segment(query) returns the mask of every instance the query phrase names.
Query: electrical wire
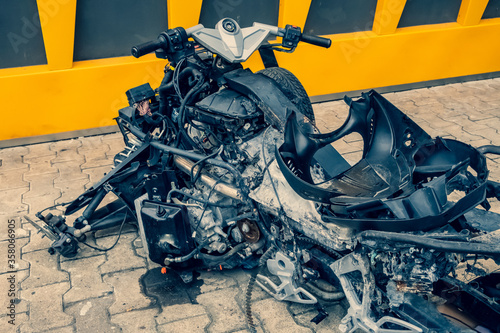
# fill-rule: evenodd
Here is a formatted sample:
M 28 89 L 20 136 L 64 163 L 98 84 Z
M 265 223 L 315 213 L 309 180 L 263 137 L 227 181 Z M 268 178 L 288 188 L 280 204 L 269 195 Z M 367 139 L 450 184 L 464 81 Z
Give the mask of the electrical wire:
M 216 156 L 221 154 L 223 150 L 223 145 L 221 145 L 217 151 L 212 154 L 208 155 L 205 157 L 194 163 L 190 171 L 190 176 L 192 183 L 196 182 L 200 175 L 203 167 L 203 163 L 207 160 L 215 157 Z M 194 175 L 194 170 L 196 166 L 197 166 L 200 165 L 199 169 L 196 173 L 196 175 Z
M 126 210 L 125 215 L 125 216 L 122 222 L 119 230 L 118 235 L 113 245 L 110 247 L 106 249 L 105 248 L 101 248 L 94 246 L 82 241 L 81 243 L 85 245 L 90 248 L 103 252 L 109 251 L 110 250 L 114 248 L 117 244 L 121 236 L 123 227 L 128 216 L 128 212 Z
M 185 60 L 183 57 L 175 67 L 173 75 L 173 85 L 177 95 L 178 95 L 181 100 L 182 100 L 182 95 L 180 91 L 179 80 L 180 69 Z
M 74 201 L 73 199 L 73 201 L 69 201 L 64 203 L 56 204 L 52 206 L 44 208 L 44 209 L 38 212 L 38 214 L 40 214 L 49 209 L 56 208 L 54 207 L 64 206 L 68 205 Z

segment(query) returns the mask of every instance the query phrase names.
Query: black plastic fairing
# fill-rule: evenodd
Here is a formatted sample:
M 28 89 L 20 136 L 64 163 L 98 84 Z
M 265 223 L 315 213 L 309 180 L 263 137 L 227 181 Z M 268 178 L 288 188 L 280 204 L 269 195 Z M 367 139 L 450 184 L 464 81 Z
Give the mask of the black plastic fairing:
M 485 200 L 487 171 L 485 157 L 469 145 L 457 141 L 438 138 L 434 140 L 415 123 L 374 90 L 355 101 L 345 98 L 351 109 L 346 121 L 338 130 L 325 134 L 305 133 L 297 123 L 294 114 L 289 115 L 285 130 L 284 144 L 276 152 L 278 165 L 291 187 L 303 198 L 328 204 L 323 216 L 323 221 L 358 229 L 371 229 L 396 231 L 411 230 L 427 230 L 438 227 L 456 218 Z M 319 149 L 353 132 L 360 133 L 364 142 L 363 157 L 357 164 L 320 184 L 313 184 L 310 165 L 314 155 Z M 465 196 L 456 203 L 449 202 L 447 196 L 454 190 L 464 191 Z

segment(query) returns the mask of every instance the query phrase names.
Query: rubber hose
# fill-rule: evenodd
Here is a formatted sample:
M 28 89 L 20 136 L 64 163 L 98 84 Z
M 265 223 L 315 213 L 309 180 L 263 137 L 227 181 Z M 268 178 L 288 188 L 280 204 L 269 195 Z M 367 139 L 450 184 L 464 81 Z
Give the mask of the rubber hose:
M 224 261 L 226 260 L 247 246 L 247 244 L 246 243 L 242 243 L 237 245 L 226 253 L 222 255 L 218 256 L 200 253 L 199 256 L 201 259 L 211 261 Z
M 310 282 L 309 282 L 305 284 L 305 288 L 312 293 L 322 299 L 326 301 L 338 301 L 344 298 L 345 296 L 346 295 L 342 292 L 329 292 L 322 290 Z
M 209 244 L 209 241 L 208 240 L 199 245 L 187 255 L 170 259 L 168 258 L 165 259 L 165 264 L 167 267 L 169 263 L 179 263 L 184 262 L 190 259 L 200 250 L 204 247 Z

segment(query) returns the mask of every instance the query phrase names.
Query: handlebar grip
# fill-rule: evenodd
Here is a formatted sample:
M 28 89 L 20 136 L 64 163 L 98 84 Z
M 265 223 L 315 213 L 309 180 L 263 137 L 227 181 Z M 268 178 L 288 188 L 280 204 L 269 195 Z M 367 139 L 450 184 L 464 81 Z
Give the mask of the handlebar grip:
M 331 47 L 331 40 L 328 38 L 321 37 L 314 35 L 302 34 L 300 40 L 303 42 L 322 47 L 327 48 Z
M 132 47 L 131 52 L 134 57 L 138 58 L 142 56 L 155 51 L 159 48 L 160 48 L 162 44 L 160 40 L 156 40 L 158 41 L 151 41 Z

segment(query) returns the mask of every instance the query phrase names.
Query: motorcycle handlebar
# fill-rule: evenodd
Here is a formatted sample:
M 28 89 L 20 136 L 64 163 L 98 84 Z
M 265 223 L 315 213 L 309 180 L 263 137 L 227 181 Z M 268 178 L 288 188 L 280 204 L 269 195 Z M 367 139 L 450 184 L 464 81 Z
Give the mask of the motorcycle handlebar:
M 328 48 L 331 46 L 331 40 L 328 38 L 320 37 L 315 35 L 301 34 L 301 36 L 300 40 L 303 42 L 311 44 L 317 46 Z
M 163 42 L 159 39 L 155 41 L 151 41 L 138 45 L 132 47 L 131 52 L 134 57 L 138 58 L 149 53 L 153 52 L 162 47 Z

